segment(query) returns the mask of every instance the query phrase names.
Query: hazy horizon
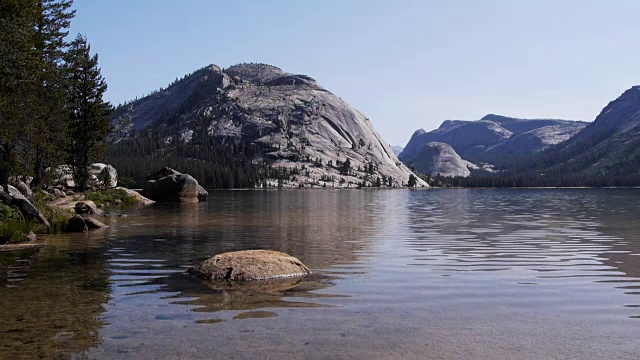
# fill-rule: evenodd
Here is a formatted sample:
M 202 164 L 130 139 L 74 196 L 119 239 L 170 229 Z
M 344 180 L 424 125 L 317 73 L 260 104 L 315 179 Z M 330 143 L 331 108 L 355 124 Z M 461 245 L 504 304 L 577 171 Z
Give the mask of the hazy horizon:
M 606 104 L 640 81 L 635 62 L 640 54 L 637 36 L 640 25 L 635 18 L 640 9 L 640 2 L 539 1 L 532 3 L 502 1 L 439 3 L 428 1 L 328 1 L 311 3 L 288 0 L 269 2 L 248 1 L 240 3 L 198 0 L 189 2 L 140 0 L 135 2 L 115 0 L 101 3 L 75 2 L 76 17 L 72 23 L 71 36 L 78 32 L 85 34 L 100 59 L 100 66 L 109 86 L 106 99 L 116 104 L 147 94 L 203 66 L 215 64 L 225 68 L 237 63 L 256 62 L 272 64 L 288 72 L 306 74 L 368 116 L 377 130 L 389 144 L 404 146 L 416 129 L 432 130 L 446 119 L 478 119 L 490 113 L 523 118 L 557 118 L 592 121 Z

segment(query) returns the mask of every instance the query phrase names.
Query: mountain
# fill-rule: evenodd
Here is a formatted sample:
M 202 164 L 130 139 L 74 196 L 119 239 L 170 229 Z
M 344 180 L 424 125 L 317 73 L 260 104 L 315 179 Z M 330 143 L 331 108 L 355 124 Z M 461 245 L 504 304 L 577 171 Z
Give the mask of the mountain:
M 403 186 L 412 173 L 396 156 L 391 149 L 376 131 L 367 117 L 321 86 L 310 76 L 288 73 L 274 66 L 262 64 L 239 64 L 223 70 L 215 64 L 205 67 L 150 95 L 118 107 L 114 112 L 108 154 L 111 163 L 127 176 L 137 180 L 146 171 L 157 165 L 174 167 L 201 178 L 207 187 L 216 187 L 277 186 L 340 186 L 375 185 L 380 177 L 382 185 Z M 419 186 L 427 185 L 420 180 Z
M 393 153 L 397 156 L 402 152 L 404 148 L 401 146 L 397 146 L 391 146 Z
M 529 154 L 534 153 L 566 140 L 584 128 L 588 124 L 580 121 L 575 121 L 548 119 L 520 119 L 490 114 L 477 121 L 451 120 L 444 121 L 439 128 L 429 132 L 421 129 L 415 132 L 399 157 L 404 163 L 413 160 L 426 143 L 433 142 L 442 142 L 448 144 L 463 157 L 475 161 L 494 161 L 516 155 Z
M 450 177 L 458 176 L 467 177 L 471 175 L 470 169 L 477 169 L 477 166 L 461 158 L 450 145 L 439 142 L 430 142 L 423 147 L 418 154 L 408 165 L 413 167 L 417 171 L 423 174 L 438 175 Z
M 640 175 L 640 86 L 634 86 L 606 106 L 591 124 L 567 141 L 542 153 L 538 159 L 536 168 L 547 175 L 568 176 L 596 176 L 619 177 Z

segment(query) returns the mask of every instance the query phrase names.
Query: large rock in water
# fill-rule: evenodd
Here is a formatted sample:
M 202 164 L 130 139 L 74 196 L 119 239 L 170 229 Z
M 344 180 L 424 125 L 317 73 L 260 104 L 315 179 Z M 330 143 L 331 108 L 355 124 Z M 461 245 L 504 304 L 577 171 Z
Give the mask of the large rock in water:
M 192 202 L 205 201 L 208 194 L 198 183 L 196 179 L 187 174 L 182 174 L 170 168 L 165 168 L 155 173 L 147 176 L 143 189 L 145 196 L 157 202 Z
M 189 269 L 188 272 L 204 279 L 213 280 L 244 281 L 299 277 L 303 277 L 311 273 L 309 269 L 297 258 L 281 252 L 266 250 L 246 250 L 244 251 L 231 252 L 219 254 Z

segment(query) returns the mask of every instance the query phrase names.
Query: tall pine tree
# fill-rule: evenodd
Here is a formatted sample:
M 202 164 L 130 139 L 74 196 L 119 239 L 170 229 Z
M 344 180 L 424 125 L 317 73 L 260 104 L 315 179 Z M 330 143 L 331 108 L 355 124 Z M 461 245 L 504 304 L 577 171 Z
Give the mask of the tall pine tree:
M 38 56 L 39 65 L 37 75 L 38 85 L 35 100 L 32 106 L 36 112 L 32 120 L 33 127 L 30 133 L 34 180 L 34 186 L 39 183 L 46 167 L 60 163 L 63 159 L 62 145 L 67 138 L 65 132 L 66 127 L 65 94 L 63 63 L 65 51 L 69 44 L 65 39 L 68 34 L 68 27 L 76 11 L 70 10 L 72 0 L 36 0 L 37 15 L 34 26 L 34 46 Z
M 33 109 L 30 105 L 35 97 L 34 90 L 37 84 L 36 78 L 38 59 L 34 44 L 34 20 L 37 14 L 34 1 L 20 0 L 1 0 L 0 5 L 0 186 L 6 186 L 10 175 L 26 169 L 23 155 L 27 144 L 25 140 L 28 134 L 28 125 L 33 115 Z
M 83 189 L 87 183 L 89 166 L 93 161 L 104 156 L 104 139 L 110 129 L 110 116 L 113 107 L 102 99 L 108 87 L 98 67 L 98 55 L 90 55 L 90 46 L 82 35 L 78 35 L 71 44 L 66 55 L 67 91 L 67 106 L 69 121 L 69 133 L 71 140 L 69 151 L 69 163 L 72 167 L 76 183 Z

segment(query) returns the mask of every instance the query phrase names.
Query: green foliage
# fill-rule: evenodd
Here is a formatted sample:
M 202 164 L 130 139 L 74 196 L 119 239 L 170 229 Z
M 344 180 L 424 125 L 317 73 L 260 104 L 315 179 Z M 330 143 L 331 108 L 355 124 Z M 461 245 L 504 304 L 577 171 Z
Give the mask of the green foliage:
M 11 207 L 2 203 L 0 203 L 0 222 L 2 222 L 12 220 L 19 220 L 22 218 L 21 217 L 14 208 Z
M 411 174 L 409 177 L 408 182 L 408 186 L 411 187 L 415 187 L 417 184 L 417 180 L 415 176 L 416 175 Z
M 71 214 L 63 209 L 49 205 L 48 201 L 49 197 L 41 193 L 39 194 L 34 194 L 33 205 L 40 210 L 44 217 L 50 222 L 50 229 L 42 228 L 34 230 L 34 232 L 38 232 L 61 233 L 67 224 L 68 220 L 71 216 Z
M 30 221 L 25 221 L 13 219 L 0 222 L 0 239 L 8 240 L 9 243 L 17 243 L 25 241 L 25 236 L 31 232 L 36 230 L 40 227 L 38 225 Z
M 234 143 L 225 143 L 212 137 L 197 138 L 188 144 L 181 143 L 173 144 L 165 144 L 161 135 L 142 135 L 125 139 L 115 143 L 108 144 L 107 161 L 118 169 L 119 183 L 124 178 L 133 179 L 128 183 L 129 187 L 142 186 L 145 176 L 154 172 L 163 167 L 170 167 L 178 171 L 192 175 L 203 186 L 210 189 L 241 188 L 252 188 L 264 183 L 265 179 L 274 179 L 278 182 L 288 181 L 299 171 L 295 169 L 283 169 L 271 166 L 268 161 L 254 163 L 250 160 L 258 155 L 271 152 L 273 149 L 254 144 Z
M 125 206 L 130 206 L 134 205 L 138 202 L 134 197 L 130 195 L 125 191 L 121 189 L 112 189 L 108 190 L 92 191 L 86 194 L 86 198 L 98 204 L 108 205 L 113 205 L 119 203 Z
M 69 132 L 72 140 L 69 155 L 69 163 L 72 167 L 75 179 L 80 188 L 84 189 L 89 175 L 88 170 L 91 163 L 98 158 L 102 157 L 106 148 L 103 141 L 110 129 L 110 117 L 112 109 L 111 105 L 103 100 L 103 96 L 107 89 L 107 85 L 101 74 L 98 65 L 98 55 L 90 55 L 90 46 L 82 35 L 78 35 L 75 40 L 71 43 L 70 48 L 65 57 L 66 63 L 65 67 L 67 76 L 67 108 L 69 119 Z

